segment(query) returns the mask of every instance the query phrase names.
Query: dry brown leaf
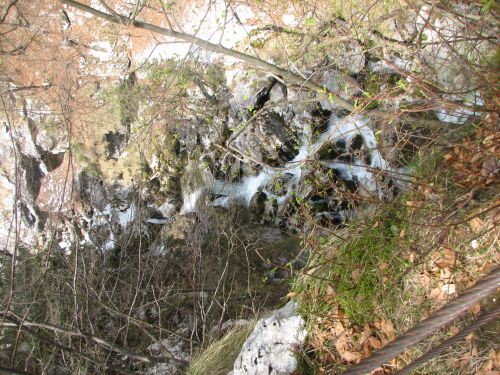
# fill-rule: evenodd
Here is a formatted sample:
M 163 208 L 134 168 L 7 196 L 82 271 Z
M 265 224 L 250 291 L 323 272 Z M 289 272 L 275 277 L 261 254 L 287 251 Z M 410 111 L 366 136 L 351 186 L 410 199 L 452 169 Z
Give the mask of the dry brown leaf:
M 454 157 L 453 153 L 448 153 L 444 155 L 444 157 L 445 161 L 449 161 L 454 158 Z
M 335 332 L 336 335 L 339 336 L 344 332 L 345 332 L 345 328 L 341 322 L 339 321 L 338 320 L 335 324 L 334 328 Z
M 456 252 L 448 248 L 445 248 L 439 252 L 439 257 L 435 262 L 436 266 L 440 268 L 446 268 L 448 267 L 450 268 L 456 265 Z
M 429 296 L 430 299 L 439 300 L 439 301 L 446 300 L 446 296 L 444 292 L 443 292 L 441 288 L 438 287 L 431 290 Z
M 493 360 L 493 364 L 495 369 L 500 369 L 500 351 L 496 351 L 495 349 L 491 349 L 489 353 L 489 358 Z
M 381 322 L 381 329 L 384 334 L 390 339 L 388 340 L 393 340 L 395 337 L 395 331 L 393 323 L 389 320 L 387 319 L 383 319 Z
M 414 201 L 406 201 L 406 205 L 409 207 L 418 207 L 418 202 Z
M 399 236 L 400 236 L 401 239 L 405 238 L 406 234 L 406 230 L 404 229 L 402 229 Z
M 482 154 L 480 153 L 478 153 L 474 155 L 470 158 L 469 163 L 473 164 L 474 163 L 478 162 L 482 158 Z
M 353 270 L 351 275 L 354 282 L 358 282 L 359 281 L 361 277 L 361 273 L 360 269 L 357 269 L 357 268 Z
M 450 269 L 448 268 L 444 268 L 440 270 L 439 278 L 442 280 L 450 280 L 452 273 Z
M 365 323 L 363 329 L 363 335 L 364 339 L 368 338 L 371 334 L 372 333 L 372 329 L 369 323 Z
M 342 358 L 348 362 L 358 362 L 362 359 L 362 355 L 360 353 L 349 351 L 345 350 L 347 351 L 339 352 Z
M 336 294 L 336 292 L 334 288 L 331 284 L 328 284 L 326 292 L 327 295 L 331 296 L 335 296 Z
M 378 267 L 380 271 L 383 271 L 387 269 L 388 265 L 388 263 L 386 262 L 381 262 Z
M 485 372 L 481 374 L 478 375 L 500 375 L 500 371 L 493 370 L 489 370 Z
M 369 337 L 368 339 L 371 346 L 376 349 L 380 349 L 382 346 L 382 342 L 378 338 L 371 336 L 373 337 Z
M 369 343 L 368 340 L 364 340 L 361 345 L 361 348 L 359 348 L 359 351 L 363 358 L 369 357 L 370 356 L 372 352 L 372 348 Z
M 494 366 L 494 363 L 492 359 L 490 359 L 486 361 L 482 368 L 483 371 L 489 371 L 493 370 Z
M 419 306 L 423 304 L 425 302 L 426 298 L 424 296 L 420 295 L 416 297 L 413 300 L 414 305 Z
M 451 325 L 453 326 L 450 326 L 449 330 L 451 335 L 455 335 L 459 333 L 460 331 L 460 330 L 457 326 Z
M 469 221 L 469 225 L 474 233 L 478 234 L 479 233 L 483 230 L 485 224 L 484 223 L 480 218 L 476 217 L 477 218 L 474 218 Z
M 431 279 L 429 275 L 425 273 L 421 274 L 420 275 L 420 282 L 423 287 L 428 287 L 430 285 L 431 281 Z
M 481 307 L 480 303 L 475 304 L 470 310 L 469 308 L 469 312 L 475 315 L 478 315 L 481 311 Z
M 336 342 L 335 343 L 336 350 L 340 353 L 345 351 L 346 350 L 347 340 L 347 336 L 344 334 L 342 334 L 342 335 L 338 337 Z

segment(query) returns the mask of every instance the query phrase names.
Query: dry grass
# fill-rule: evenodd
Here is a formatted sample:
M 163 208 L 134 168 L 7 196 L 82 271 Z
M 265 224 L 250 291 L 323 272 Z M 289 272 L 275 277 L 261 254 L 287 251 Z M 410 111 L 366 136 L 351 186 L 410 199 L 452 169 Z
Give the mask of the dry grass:
M 243 326 L 237 326 L 224 335 L 221 339 L 213 341 L 211 344 L 194 357 L 187 372 L 188 375 L 203 375 L 207 374 L 216 375 L 225 375 L 232 370 L 235 362 L 245 341 L 252 332 L 255 326 L 256 319 Z

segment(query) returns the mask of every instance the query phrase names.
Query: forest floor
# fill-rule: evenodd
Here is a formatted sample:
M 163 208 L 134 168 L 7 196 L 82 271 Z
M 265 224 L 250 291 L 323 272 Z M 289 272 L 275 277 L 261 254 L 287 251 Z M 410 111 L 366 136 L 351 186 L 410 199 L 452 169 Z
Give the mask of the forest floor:
M 336 373 L 368 356 L 413 326 L 470 286 L 499 263 L 498 244 L 498 227 L 500 208 L 496 187 L 486 171 L 491 159 L 498 157 L 498 134 L 495 130 L 496 115 L 492 115 L 479 126 L 454 142 L 441 146 L 435 144 L 420 150 L 415 159 L 411 188 L 392 202 L 378 205 L 375 213 L 355 221 L 339 232 L 327 237 L 308 236 L 312 255 L 304 274 L 298 277 L 290 295 L 300 301 L 303 316 L 307 319 L 309 328 L 309 346 L 303 355 L 305 373 Z M 462 343 L 451 348 L 416 372 L 420 374 L 491 374 L 500 367 L 497 345 L 498 321 L 479 332 L 468 336 Z M 495 304 L 497 295 L 476 305 L 464 316 L 432 336 L 422 344 L 405 352 L 376 374 L 390 373 L 406 365 L 442 340 L 458 332 L 484 310 Z

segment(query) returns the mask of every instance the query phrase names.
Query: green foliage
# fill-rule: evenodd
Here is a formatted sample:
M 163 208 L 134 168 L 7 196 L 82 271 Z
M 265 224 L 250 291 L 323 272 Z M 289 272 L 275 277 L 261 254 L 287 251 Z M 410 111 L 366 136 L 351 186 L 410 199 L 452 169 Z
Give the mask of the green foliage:
M 301 295 L 301 306 L 304 317 L 313 320 L 319 316 L 324 316 L 337 304 L 351 322 L 360 325 L 373 320 L 374 316 L 386 316 L 395 311 L 401 289 L 399 283 L 404 272 L 414 265 L 408 257 L 409 241 L 406 234 L 411 230 L 412 209 L 405 204 L 409 197 L 403 193 L 394 202 L 382 204 L 378 213 L 369 218 L 358 220 L 331 236 L 322 236 L 314 240 L 306 274 L 298 276 L 291 289 Z M 427 176 L 434 175 L 443 159 L 440 151 L 423 150 L 404 164 L 412 169 L 414 178 L 421 180 Z M 333 299 L 328 297 L 330 287 L 335 291 Z M 297 203 L 304 207 L 301 201 L 295 197 Z M 441 174 L 439 178 L 446 179 L 446 174 Z
M 223 67 L 216 64 L 209 64 L 203 74 L 203 77 L 206 83 L 214 89 L 218 89 L 225 84 L 226 80 Z
M 397 216 L 392 213 L 381 219 L 376 228 L 368 228 L 359 236 L 348 242 L 340 248 L 331 272 L 336 280 L 336 289 L 338 293 L 336 300 L 340 305 L 348 318 L 354 322 L 362 324 L 371 319 L 377 307 L 394 303 L 395 293 L 397 293 L 397 287 L 387 280 L 385 266 L 390 267 L 391 278 L 400 273 L 403 268 L 403 261 L 398 253 L 400 239 L 398 234 L 404 225 Z
M 316 21 L 313 17 L 309 17 L 304 20 L 305 25 L 309 28 L 313 27 L 316 22 Z
M 405 260 L 400 251 L 400 233 L 406 226 L 403 221 L 404 211 L 390 210 L 363 224 L 356 222 L 356 229 L 347 229 L 354 232 L 345 242 L 341 242 L 337 239 L 325 237 L 320 238 L 318 247 L 311 256 L 309 265 L 314 271 L 307 276 L 299 277 L 294 286 L 294 290 L 303 295 L 302 306 L 306 317 L 311 317 L 330 311 L 332 303 L 337 303 L 351 321 L 361 325 L 370 320 L 381 306 L 388 310 L 395 303 L 398 290 L 396 283 L 398 275 L 404 270 Z M 329 284 L 335 289 L 335 298 L 326 302 L 321 299 L 326 295 Z M 318 298 L 309 298 L 312 294 L 318 293 Z
M 92 153 L 88 151 L 83 143 L 79 142 L 72 144 L 71 148 L 72 156 L 76 162 L 82 166 L 84 172 L 89 174 L 95 177 L 102 175 L 99 164 L 96 157 L 95 153 Z
M 103 94 L 104 99 L 112 106 L 112 109 L 118 116 L 120 123 L 128 126 L 137 119 L 137 114 L 140 103 L 144 100 L 144 87 L 135 82 L 135 77 L 129 77 L 120 83 L 105 90 Z
M 163 0 L 162 3 L 166 10 L 170 10 L 173 9 L 176 4 L 176 1 L 174 0 Z
M 481 13 L 483 13 L 483 14 L 491 11 L 492 10 L 496 10 L 497 6 L 497 2 L 494 0 L 482 0 L 482 3 L 483 5 L 481 9 Z
M 193 84 L 193 75 L 188 63 L 185 64 L 173 59 L 160 62 L 152 62 L 146 66 L 147 76 L 153 86 L 165 88 L 169 88 L 180 94 L 185 95 L 187 89 Z
M 266 40 L 264 39 L 255 39 L 250 42 L 250 45 L 255 48 L 259 49 L 264 47 Z

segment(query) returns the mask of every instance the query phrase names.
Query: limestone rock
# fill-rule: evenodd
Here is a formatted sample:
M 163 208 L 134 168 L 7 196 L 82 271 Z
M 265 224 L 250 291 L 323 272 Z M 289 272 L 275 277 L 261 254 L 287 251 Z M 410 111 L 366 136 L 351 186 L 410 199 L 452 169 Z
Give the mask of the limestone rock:
M 321 84 L 331 91 L 339 94 L 342 98 L 347 99 L 351 97 L 355 94 L 362 91 L 360 86 L 355 79 L 346 74 L 336 70 L 329 70 L 324 72 L 321 80 Z M 328 100 L 325 99 L 320 101 L 320 104 L 323 110 L 327 110 L 331 111 L 338 108 L 332 103 Z
M 340 69 L 348 71 L 351 74 L 356 74 L 360 72 L 364 67 L 366 62 L 365 54 L 361 45 L 357 41 L 353 40 L 348 42 L 342 43 L 332 51 L 331 56 L 333 61 Z
M 297 361 L 294 355 L 294 351 L 297 350 L 304 341 L 306 336 L 303 319 L 299 316 L 296 310 L 296 304 L 293 302 L 289 302 L 282 308 L 276 311 L 267 318 L 261 320 L 257 323 L 253 332 L 244 344 L 242 349 L 235 363 L 233 371 L 229 374 L 236 375 L 258 375 L 262 374 L 281 375 L 292 374 L 295 370 L 297 366 Z

